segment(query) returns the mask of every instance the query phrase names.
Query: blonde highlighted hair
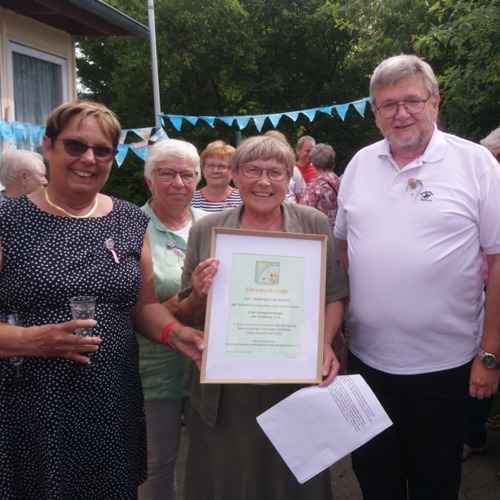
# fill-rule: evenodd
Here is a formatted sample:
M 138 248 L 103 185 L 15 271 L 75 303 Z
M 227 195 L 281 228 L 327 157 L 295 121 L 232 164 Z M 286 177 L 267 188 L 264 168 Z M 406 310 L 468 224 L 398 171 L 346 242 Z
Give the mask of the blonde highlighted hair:
M 204 167 L 206 157 L 217 156 L 221 158 L 228 163 L 230 163 L 233 154 L 235 150 L 235 148 L 221 140 L 217 140 L 208 144 L 204 151 L 201 153 L 200 158 L 201 163 Z

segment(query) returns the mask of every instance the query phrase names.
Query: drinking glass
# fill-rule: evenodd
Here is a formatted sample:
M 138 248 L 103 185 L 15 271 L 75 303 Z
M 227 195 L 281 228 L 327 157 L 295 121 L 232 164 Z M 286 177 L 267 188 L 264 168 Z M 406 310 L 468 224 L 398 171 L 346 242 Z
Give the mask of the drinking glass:
M 21 367 L 22 363 L 23 365 L 24 358 L 19 356 L 14 356 L 10 358 L 10 363 L 14 366 L 15 370 L 14 378 L 9 382 L 9 386 L 11 384 L 17 385 L 24 384 L 29 380 L 22 374 Z M 4 315 L 0 317 L 1 321 L 8 324 L 22 326 L 23 324 L 21 316 L 17 313 L 10 313 Z
M 94 319 L 95 313 L 96 297 L 92 296 L 77 296 L 70 299 L 70 306 L 73 319 Z M 97 365 L 97 359 L 93 358 L 93 353 L 86 354 L 90 358 L 90 363 L 76 363 L 75 366 L 82 368 L 90 368 Z M 82 336 L 92 336 L 94 335 L 92 326 L 89 328 L 80 328 L 75 331 L 75 335 Z

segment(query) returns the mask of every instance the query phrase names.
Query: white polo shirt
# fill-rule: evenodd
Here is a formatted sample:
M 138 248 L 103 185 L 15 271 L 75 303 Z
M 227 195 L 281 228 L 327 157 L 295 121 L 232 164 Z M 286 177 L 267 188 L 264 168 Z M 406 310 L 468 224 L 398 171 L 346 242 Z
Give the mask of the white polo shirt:
M 487 254 L 500 253 L 500 167 L 492 155 L 484 147 L 435 129 L 432 139 L 423 155 L 400 170 L 392 158 L 388 143 L 385 139 L 361 150 L 354 157 L 346 169 L 338 196 L 339 206 L 334 233 L 336 237 L 348 242 L 350 294 L 349 318 L 350 348 L 354 354 L 371 367 L 393 374 L 414 374 L 445 370 L 465 364 L 475 356 L 481 333 L 483 301 L 481 265 L 483 248 Z

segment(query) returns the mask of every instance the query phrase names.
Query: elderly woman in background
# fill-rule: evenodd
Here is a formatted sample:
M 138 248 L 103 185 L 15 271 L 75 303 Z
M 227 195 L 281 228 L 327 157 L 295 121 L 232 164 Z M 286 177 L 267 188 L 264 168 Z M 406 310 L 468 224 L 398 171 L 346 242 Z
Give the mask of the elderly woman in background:
M 327 215 L 333 232 L 338 207 L 337 202 L 337 194 L 340 186 L 341 180 L 334 172 L 335 164 L 335 152 L 331 146 L 323 143 L 320 143 L 315 145 L 311 151 L 311 163 L 317 169 L 318 176 L 308 183 L 302 196 L 299 203 L 305 205 L 318 209 Z
M 0 159 L 0 184 L 4 185 L 4 190 L 0 194 L 0 201 L 4 201 L 7 198 L 16 196 L 22 194 L 28 194 L 36 190 L 41 188 L 47 184 L 45 164 L 41 155 L 35 152 L 20 150 L 8 150 L 4 151 Z
M 197 182 L 200 178 L 200 159 L 196 149 L 192 144 L 180 140 L 170 139 L 157 143 L 150 148 L 144 167 L 144 176 L 153 197 L 141 208 L 151 219 L 148 226 L 153 263 L 155 289 L 159 299 L 173 314 L 177 307 L 177 295 L 181 288 L 181 277 L 189 231 L 193 224 L 207 213 L 190 206 L 196 187 Z M 139 487 L 139 499 L 144 500 L 172 500 L 176 498 L 175 464 L 180 445 L 181 420 L 183 416 L 189 430 L 191 413 L 189 393 L 181 386 L 187 359 L 181 352 L 166 349 L 161 345 L 139 336 L 141 377 L 144 389 L 147 429 L 148 455 L 148 480 Z
M 311 149 L 311 164 L 316 168 L 318 176 L 309 182 L 306 186 L 299 203 L 300 204 L 312 207 L 324 213 L 328 218 L 333 233 L 338 206 L 337 201 L 337 196 L 341 181 L 341 179 L 334 173 L 336 153 L 330 145 L 323 143 L 318 143 Z M 341 329 L 335 337 L 333 346 L 336 356 L 339 361 L 341 366 L 340 373 L 345 374 L 347 370 L 347 354 L 346 343 Z
M 193 197 L 192 206 L 208 212 L 214 212 L 238 206 L 242 203 L 238 190 L 230 186 L 232 177 L 230 163 L 231 157 L 235 150 L 233 147 L 220 140 L 210 143 L 200 155 L 203 173 L 206 181 L 206 186 L 197 191 Z
M 0 433 L 2 440 L 0 459 L 0 498 L 64 500 L 69 498 L 136 499 L 138 486 L 146 477 L 146 432 L 135 328 L 152 340 L 168 342 L 168 335 L 184 329 L 191 343 L 184 351 L 196 360 L 198 332 L 173 322 L 173 315 L 157 301 L 153 283 L 153 268 L 147 232 L 148 217 L 133 204 L 99 193 L 110 173 L 120 135 L 120 125 L 115 115 L 103 105 L 85 101 L 60 105 L 49 116 L 43 141 L 45 156 L 49 163 L 51 183 L 45 188 L 0 204 L 0 314 L 17 313 L 23 317 L 24 327 L 0 323 L 0 376 L 2 383 L 0 394 Z M 95 320 L 71 320 L 69 301 L 74 296 L 96 296 Z M 11 384 L 14 370 L 8 357 L 24 356 L 23 370 L 29 381 L 24 385 Z M 80 364 L 90 362 L 87 354 L 97 350 L 98 364 L 83 369 Z M 94 327 L 93 337 L 74 335 L 77 329 Z M 180 338 L 175 347 L 183 350 Z
M 480 141 L 480 144 L 487 148 L 496 158 L 499 163 L 500 161 L 500 127 L 498 127 L 490 133 L 490 134 Z
M 193 414 L 186 475 L 185 500 L 199 499 L 244 498 L 248 500 L 311 499 L 319 500 L 331 498 L 329 471 L 322 472 L 304 484 L 299 484 L 278 453 L 258 425 L 255 417 L 300 388 L 297 384 L 272 384 L 264 385 L 242 384 L 199 384 L 200 374 L 192 362 L 188 367 L 188 379 L 191 386 Z M 182 279 L 183 283 L 177 315 L 188 324 L 203 325 L 208 292 L 218 267 L 218 261 L 210 257 L 212 227 L 238 228 L 250 230 L 321 234 L 327 236 L 327 264 L 323 372 L 324 379 L 321 385 L 328 385 L 339 371 L 339 364 L 332 350 L 332 343 L 342 321 L 343 301 L 347 294 L 345 277 L 335 254 L 333 239 L 327 218 L 317 210 L 284 202 L 294 165 L 294 154 L 288 145 L 271 137 L 260 136 L 247 139 L 237 149 L 231 161 L 233 177 L 242 197 L 243 204 L 236 209 L 206 216 L 192 227 Z M 176 331 L 171 338 L 174 343 L 184 338 Z
M 298 168 L 294 165 L 294 171 L 292 176 L 290 179 L 287 194 L 285 200 L 286 202 L 295 203 L 299 202 L 303 192 L 306 185 L 302 174 Z M 289 145 L 288 141 L 285 135 L 281 132 L 277 130 L 273 129 L 265 132 L 264 136 L 273 137 Z

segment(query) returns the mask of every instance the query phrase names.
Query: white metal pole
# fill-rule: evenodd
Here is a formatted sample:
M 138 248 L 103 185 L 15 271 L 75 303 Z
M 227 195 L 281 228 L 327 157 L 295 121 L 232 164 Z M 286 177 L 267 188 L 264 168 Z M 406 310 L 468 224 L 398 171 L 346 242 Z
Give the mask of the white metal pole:
M 155 125 L 158 129 L 160 126 L 160 116 L 161 108 L 160 104 L 159 83 L 158 69 L 156 45 L 155 15 L 154 10 L 153 0 L 148 0 L 148 15 L 150 35 L 151 62 L 152 66 L 152 78 L 154 102 Z

